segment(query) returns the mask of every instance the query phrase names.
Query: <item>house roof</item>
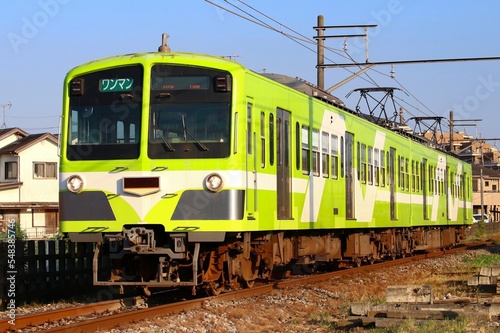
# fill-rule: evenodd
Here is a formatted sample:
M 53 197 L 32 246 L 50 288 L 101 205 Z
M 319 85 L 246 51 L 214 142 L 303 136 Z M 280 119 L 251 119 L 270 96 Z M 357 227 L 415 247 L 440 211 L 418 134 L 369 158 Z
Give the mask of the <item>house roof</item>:
M 481 165 L 477 164 L 473 164 L 472 166 L 473 176 L 480 176 L 481 172 L 481 168 L 482 170 L 483 177 L 494 178 L 500 178 L 500 172 L 497 170 L 492 169 L 487 167 L 482 167 Z
M 57 139 L 53 134 L 49 133 L 42 133 L 36 134 L 28 135 L 19 139 L 18 140 L 7 145 L 1 148 L 0 149 L 0 154 L 17 154 L 22 151 L 44 140 L 49 140 L 56 144 L 59 143 Z M 25 131 L 19 130 L 23 132 Z M 1 137 L 1 131 L 0 134 Z
M 7 128 L 5 129 L 0 129 L 0 140 L 12 135 L 17 134 L 23 137 L 25 137 L 29 135 L 28 133 L 23 130 L 19 128 Z

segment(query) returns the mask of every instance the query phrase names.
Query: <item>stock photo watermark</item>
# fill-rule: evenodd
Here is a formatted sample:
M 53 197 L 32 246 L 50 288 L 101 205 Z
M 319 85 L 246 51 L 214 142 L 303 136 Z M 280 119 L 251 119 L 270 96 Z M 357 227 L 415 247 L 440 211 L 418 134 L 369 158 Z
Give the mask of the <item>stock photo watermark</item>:
M 38 10 L 28 16 L 23 16 L 21 19 L 21 24 L 19 30 L 16 32 L 8 32 L 7 37 L 15 53 L 20 52 L 20 47 L 27 44 L 37 36 L 43 28 L 47 26 L 55 16 L 59 14 L 62 6 L 68 4 L 71 0 L 40 0 L 38 3 Z
M 495 81 L 492 74 L 489 74 L 487 77 L 479 76 L 478 79 L 479 82 L 475 88 L 474 93 L 469 95 L 465 97 L 461 103 L 457 103 L 452 106 L 452 109 L 460 118 L 465 119 L 480 108 L 481 102 L 483 102 L 490 98 L 498 89 L 500 86 L 500 81 Z
M 7 240 L 8 244 L 7 251 L 7 279 L 7 315 L 9 319 L 8 323 L 15 326 L 16 314 L 16 276 L 17 272 L 16 267 L 16 231 L 15 220 L 12 219 L 8 221 L 8 235 Z

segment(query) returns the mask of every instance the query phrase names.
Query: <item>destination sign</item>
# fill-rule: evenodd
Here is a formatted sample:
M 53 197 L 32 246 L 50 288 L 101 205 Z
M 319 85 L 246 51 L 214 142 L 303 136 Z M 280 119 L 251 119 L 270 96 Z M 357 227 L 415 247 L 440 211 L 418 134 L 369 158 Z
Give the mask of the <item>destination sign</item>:
M 210 88 L 210 76 L 168 76 L 166 77 L 152 77 L 151 89 L 154 90 L 206 90 Z
M 99 84 L 99 90 L 102 92 L 121 92 L 130 91 L 133 89 L 134 79 L 132 78 L 115 78 L 111 79 L 100 79 Z

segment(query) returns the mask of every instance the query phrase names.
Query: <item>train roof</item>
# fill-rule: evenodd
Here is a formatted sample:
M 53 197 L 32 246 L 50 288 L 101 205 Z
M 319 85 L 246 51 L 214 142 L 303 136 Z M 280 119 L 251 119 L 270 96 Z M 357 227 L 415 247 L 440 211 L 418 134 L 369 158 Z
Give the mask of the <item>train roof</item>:
M 297 77 L 293 77 L 282 74 L 270 73 L 257 73 L 257 74 L 284 85 L 290 88 L 340 108 L 347 112 L 351 113 L 367 120 L 379 126 L 387 128 L 404 136 L 409 137 L 426 145 L 442 150 L 440 146 L 432 142 L 421 135 L 416 134 L 405 124 L 398 123 L 394 121 L 389 121 L 376 116 L 363 113 L 349 109 L 342 100 L 321 89 L 313 84 Z M 244 65 L 229 59 L 223 57 L 205 54 L 185 52 L 141 52 L 143 53 L 122 54 L 89 61 L 74 68 L 67 75 L 85 66 L 101 66 L 108 63 L 110 66 L 123 61 L 129 61 L 132 59 L 141 59 L 152 62 L 166 57 L 171 58 L 173 63 L 179 62 L 183 59 L 190 61 L 203 63 L 205 65 L 213 65 L 217 63 L 231 64 L 235 68 L 247 69 Z
M 291 88 L 302 92 L 308 95 L 331 103 L 338 106 L 345 108 L 345 103 L 341 100 L 316 86 L 308 82 L 297 77 L 295 78 L 285 75 L 281 74 L 269 73 L 259 73 L 263 76 L 273 80 L 287 86 Z

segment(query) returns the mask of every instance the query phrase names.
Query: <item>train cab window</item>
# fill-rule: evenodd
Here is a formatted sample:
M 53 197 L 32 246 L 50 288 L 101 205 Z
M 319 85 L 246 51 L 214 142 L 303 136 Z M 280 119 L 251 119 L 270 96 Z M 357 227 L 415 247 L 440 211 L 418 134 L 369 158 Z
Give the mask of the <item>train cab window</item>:
M 155 64 L 151 67 L 150 84 L 150 95 L 148 143 L 147 150 L 148 157 L 152 159 L 184 159 L 207 158 L 224 158 L 230 156 L 232 112 L 231 76 L 228 72 L 208 68 L 167 64 Z M 248 152 L 252 153 L 253 148 L 251 140 L 244 143 Z M 250 110 L 248 110 L 245 116 L 251 116 Z M 234 150 L 238 143 L 234 142 Z M 236 127 L 233 133 L 237 133 Z
M 325 132 L 321 132 L 321 153 L 322 151 L 321 158 L 322 170 L 322 174 L 324 178 L 328 178 L 329 176 L 329 134 Z
M 310 159 L 309 138 L 309 128 L 306 126 L 302 126 L 302 136 L 301 134 L 302 140 L 302 173 L 306 175 L 310 174 Z
M 338 153 L 338 137 L 335 135 L 331 135 L 330 142 L 331 165 L 331 177 L 334 179 L 338 179 L 338 158 L 339 160 Z
M 320 172 L 320 157 L 319 144 L 320 140 L 319 135 L 319 130 L 313 128 L 312 133 L 312 167 L 313 175 L 315 176 L 319 176 Z
M 141 123 L 143 75 L 143 67 L 139 65 L 130 65 L 86 73 L 72 79 L 69 85 L 69 118 L 66 123 L 68 134 L 67 147 L 67 159 L 72 160 L 89 160 L 136 159 L 139 155 L 139 143 Z

